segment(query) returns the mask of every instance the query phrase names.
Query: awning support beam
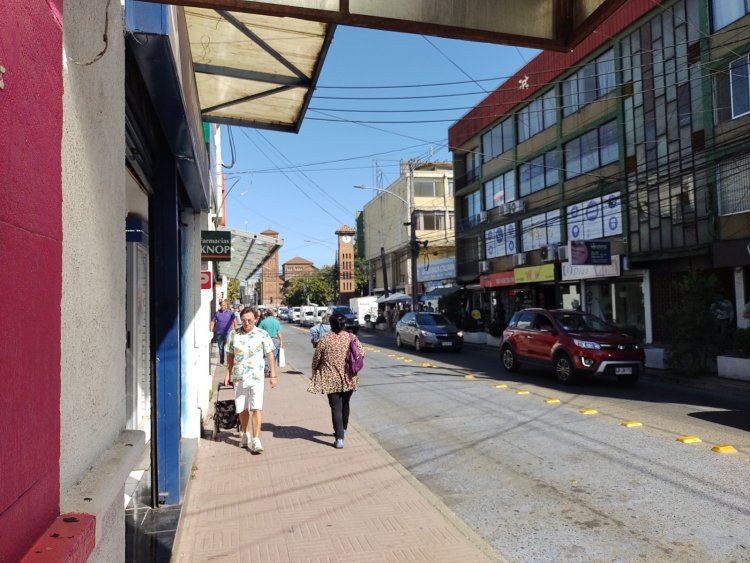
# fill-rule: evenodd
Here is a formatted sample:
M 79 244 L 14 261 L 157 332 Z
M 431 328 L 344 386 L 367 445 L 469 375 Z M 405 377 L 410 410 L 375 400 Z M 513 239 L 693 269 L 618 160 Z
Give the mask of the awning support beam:
M 194 63 L 194 69 L 196 73 L 222 76 L 246 80 L 299 87 L 311 87 L 311 80 L 307 78 L 298 78 L 282 75 L 222 66 L 199 63 Z

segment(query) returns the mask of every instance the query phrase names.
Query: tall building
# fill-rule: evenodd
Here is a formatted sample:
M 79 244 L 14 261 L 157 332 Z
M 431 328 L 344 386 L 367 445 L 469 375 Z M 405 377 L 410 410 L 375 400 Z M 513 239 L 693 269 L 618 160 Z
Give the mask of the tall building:
M 289 260 L 282 265 L 282 267 L 284 282 L 287 282 L 292 279 L 306 275 L 316 270 L 314 264 L 310 261 L 298 256 Z
M 364 235 L 364 255 L 368 263 L 370 293 L 376 295 L 397 291 L 412 294 L 412 277 L 411 220 L 415 219 L 414 236 L 419 245 L 416 252 L 417 290 L 420 295 L 435 286 L 450 285 L 455 281 L 455 252 L 453 198 L 453 169 L 451 163 L 405 161 L 401 163 L 400 177 L 366 204 L 363 209 L 361 230 Z
M 719 0 L 683 0 L 655 3 L 651 0 L 630 0 L 581 43 L 568 53 L 542 52 L 449 129 L 457 177 L 456 194 L 458 278 L 467 288 L 469 307 L 481 310 L 486 319 L 505 319 L 522 306 L 567 307 L 578 305 L 615 323 L 641 328 L 648 342 L 669 338 L 674 328 L 665 324 L 663 313 L 677 305 L 673 281 L 692 268 L 713 272 L 739 312 L 750 294 L 750 191 L 747 186 L 750 175 L 750 85 L 748 77 L 750 42 L 740 33 L 750 22 L 748 3 Z M 573 241 L 609 243 L 610 262 L 597 265 L 572 265 L 568 245 Z M 739 327 L 748 323 L 737 315 Z
M 279 306 L 282 302 L 282 295 L 283 281 L 279 273 L 279 256 L 277 250 L 269 257 L 262 267 L 260 279 L 260 300 L 259 304 Z M 279 233 L 270 229 L 260 234 L 274 238 L 278 238 Z
M 350 298 L 355 296 L 356 285 L 355 274 L 355 246 L 354 237 L 357 231 L 348 225 L 343 225 L 334 232 L 338 238 L 338 243 L 337 258 L 339 278 L 339 303 L 344 304 L 348 304 Z

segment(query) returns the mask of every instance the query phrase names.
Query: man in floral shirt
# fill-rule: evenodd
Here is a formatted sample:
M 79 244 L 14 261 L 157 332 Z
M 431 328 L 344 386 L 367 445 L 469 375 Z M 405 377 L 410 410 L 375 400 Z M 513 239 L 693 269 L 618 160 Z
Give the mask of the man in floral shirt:
M 255 325 L 256 318 L 254 309 L 248 306 L 240 313 L 241 327 L 231 332 L 227 346 L 227 371 L 224 384 L 228 385 L 231 378 L 235 386 L 235 406 L 240 418 L 242 436 L 241 447 L 246 447 L 250 440 L 250 451 L 255 454 L 261 453 L 263 449 L 259 436 L 261 426 L 264 385 L 264 373 L 266 361 L 270 369 L 271 387 L 275 388 L 277 384 L 274 357 L 274 344 L 267 332 Z M 252 422 L 252 437 L 248 437 L 248 424 L 250 417 Z

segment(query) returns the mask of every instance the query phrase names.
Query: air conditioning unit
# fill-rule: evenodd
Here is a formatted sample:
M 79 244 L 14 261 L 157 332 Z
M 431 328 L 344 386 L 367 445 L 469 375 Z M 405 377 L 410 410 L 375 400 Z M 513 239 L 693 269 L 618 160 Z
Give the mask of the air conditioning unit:
M 557 247 L 557 259 L 560 261 L 566 261 L 569 259 L 568 256 L 568 246 L 566 245 L 562 245 Z
M 541 257 L 542 261 L 547 262 L 554 262 L 557 258 L 557 253 L 558 245 L 553 244 L 551 245 L 542 246 L 540 250 L 541 252 Z
M 490 270 L 490 262 L 487 260 L 482 260 L 478 262 L 479 268 L 479 272 L 482 273 L 488 273 Z
M 479 216 L 479 222 L 482 223 L 486 223 L 488 220 L 488 215 L 487 211 L 480 211 Z
M 526 264 L 526 253 L 517 253 L 513 255 L 513 265 L 516 266 L 522 266 Z

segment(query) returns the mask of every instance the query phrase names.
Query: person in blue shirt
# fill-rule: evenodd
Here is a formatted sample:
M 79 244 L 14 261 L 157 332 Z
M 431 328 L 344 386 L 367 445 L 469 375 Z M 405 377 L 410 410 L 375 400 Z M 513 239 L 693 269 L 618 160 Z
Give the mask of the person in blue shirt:
M 210 323 L 210 330 L 213 334 L 219 348 L 219 352 L 220 364 L 224 365 L 225 355 L 225 347 L 227 339 L 231 331 L 237 327 L 234 312 L 230 309 L 227 301 L 223 299 L 220 303 L 220 310 L 215 313 Z
M 283 340 L 281 328 L 281 324 L 276 317 L 276 310 L 273 308 L 268 308 L 266 315 L 260 322 L 258 327 L 266 331 L 271 338 L 275 346 L 274 353 L 274 361 L 278 364 L 280 348 L 283 348 Z
M 325 334 L 331 331 L 331 328 L 327 317 L 322 318 L 319 322 L 310 328 L 309 332 L 312 346 L 316 348 L 319 342 Z

